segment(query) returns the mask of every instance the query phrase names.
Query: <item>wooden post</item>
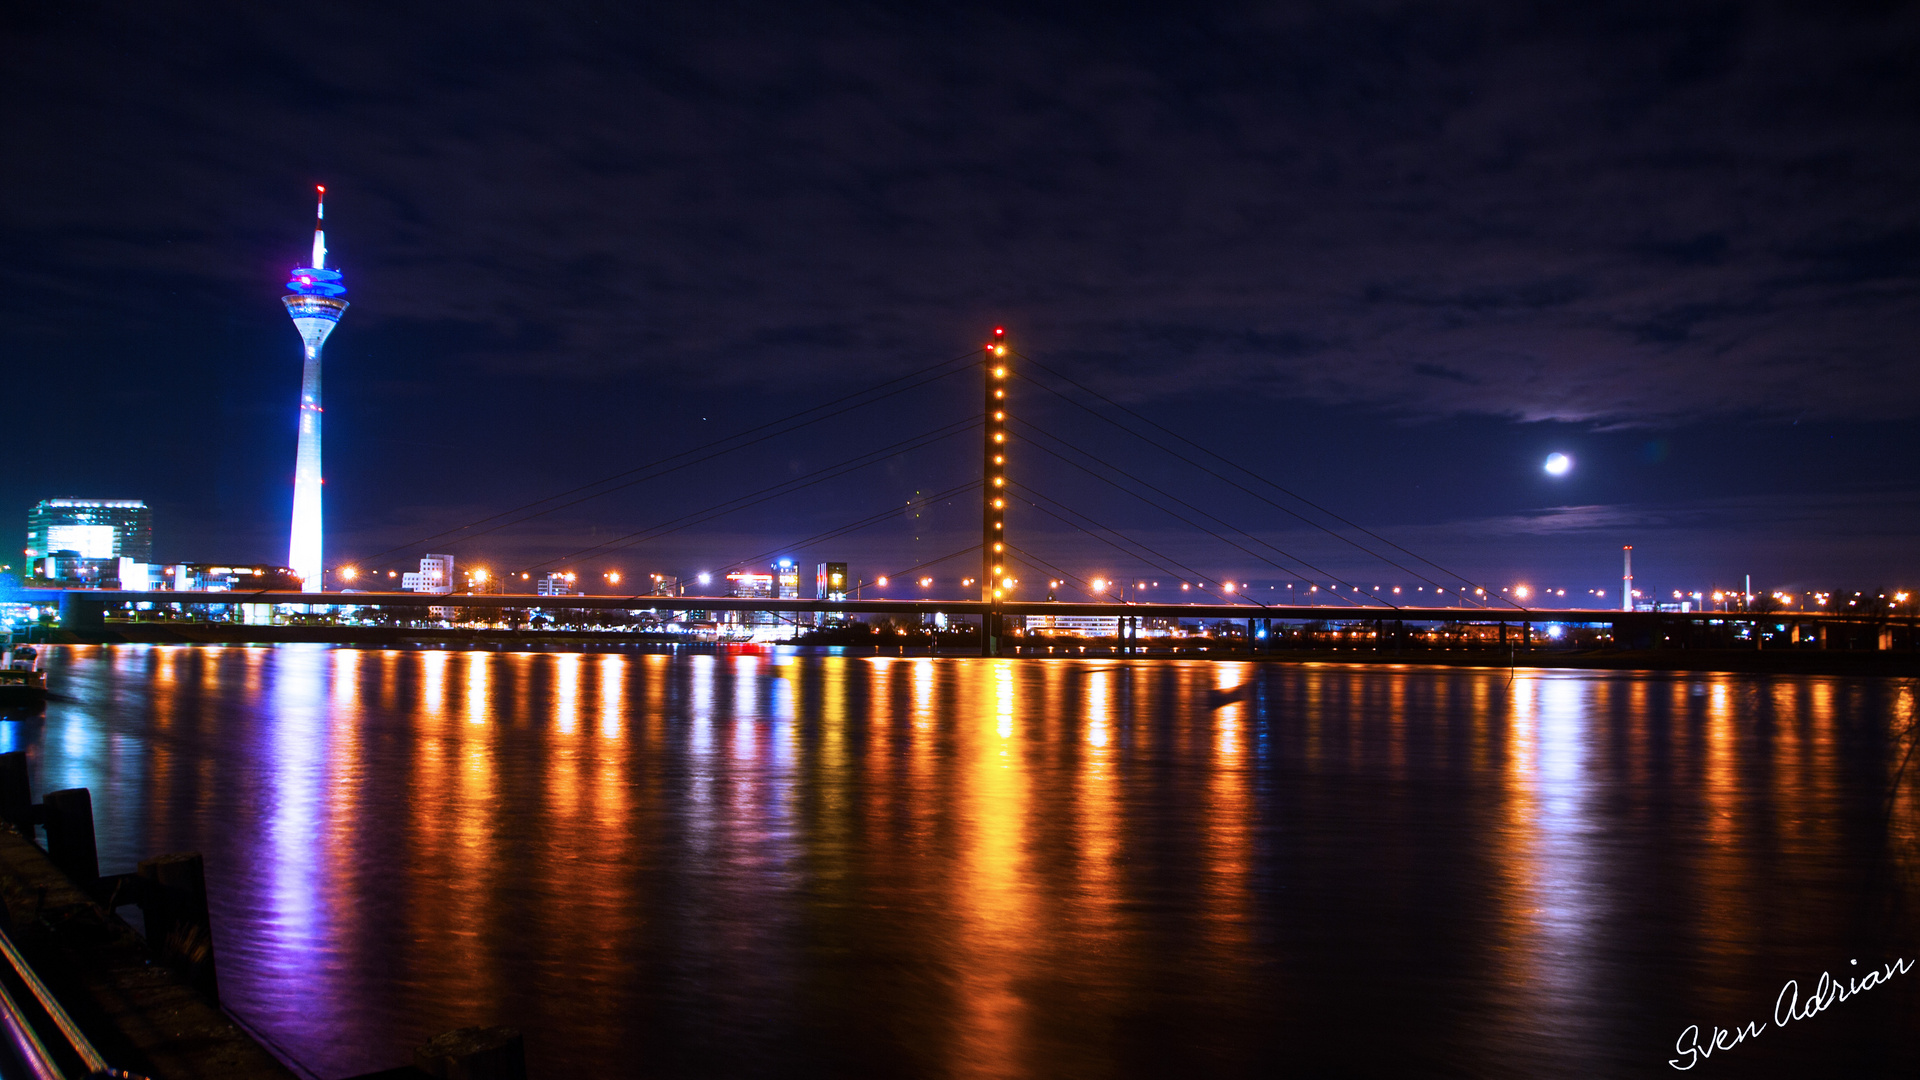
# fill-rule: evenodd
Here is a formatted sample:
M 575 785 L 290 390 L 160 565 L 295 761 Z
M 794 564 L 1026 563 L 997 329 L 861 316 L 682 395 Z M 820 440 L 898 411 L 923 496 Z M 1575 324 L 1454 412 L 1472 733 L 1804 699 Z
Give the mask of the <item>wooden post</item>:
M 46 812 L 47 851 L 49 858 L 83 890 L 90 890 L 100 877 L 90 793 L 86 787 L 49 792 L 42 801 Z
M 34 818 L 30 787 L 29 765 L 24 750 L 0 754 L 0 819 L 12 824 L 31 840 L 33 834 Z
M 140 900 L 148 942 L 160 962 L 183 972 L 191 986 L 211 1002 L 218 1003 L 218 989 L 203 860 L 199 852 L 164 855 L 139 862 L 136 873 L 147 885 Z
M 510 1027 L 469 1027 L 441 1034 L 414 1051 L 414 1065 L 428 1075 L 445 1080 L 527 1080 L 523 1039 L 520 1032 Z

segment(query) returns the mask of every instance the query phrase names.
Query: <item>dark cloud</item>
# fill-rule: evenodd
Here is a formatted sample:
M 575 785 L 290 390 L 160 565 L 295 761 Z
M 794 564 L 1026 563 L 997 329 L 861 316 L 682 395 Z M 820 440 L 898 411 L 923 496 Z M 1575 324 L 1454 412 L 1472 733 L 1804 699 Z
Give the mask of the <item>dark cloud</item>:
M 1036 13 L 728 10 L 701 16 L 619 8 L 482 9 L 450 21 L 404 5 L 179 12 L 106 8 L 14 36 L 8 133 L 6 228 L 15 248 L 8 291 L 55 316 L 78 309 L 102 272 L 161 275 L 199 295 L 259 288 L 300 249 L 299 179 L 333 181 L 337 255 L 356 288 L 357 324 L 465 325 L 468 361 L 579 376 L 628 368 L 692 379 L 872 367 L 1005 316 L 1050 352 L 1123 374 L 1130 392 L 1150 395 L 1167 358 L 1258 388 L 1421 411 L 1481 410 L 1529 418 L 1660 418 L 1705 411 L 1853 415 L 1912 415 L 1920 400 L 1902 345 L 1916 328 L 1915 75 L 1913 13 L 1738 5 L 1585 9 L 1346 4 L 1272 9 Z M 1406 372 L 1458 371 L 1458 393 Z

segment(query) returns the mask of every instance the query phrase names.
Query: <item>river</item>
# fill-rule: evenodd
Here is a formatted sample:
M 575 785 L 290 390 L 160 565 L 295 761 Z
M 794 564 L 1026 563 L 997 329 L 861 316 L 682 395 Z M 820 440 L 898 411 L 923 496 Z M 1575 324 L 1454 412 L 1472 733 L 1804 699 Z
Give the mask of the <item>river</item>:
M 205 852 L 224 1001 L 302 1069 L 328 1080 L 401 1064 L 427 1036 L 470 1023 L 509 1023 L 524 1030 L 532 1076 L 1672 1076 L 1675 1060 L 1716 1076 L 1912 1076 L 1920 1066 L 1920 966 L 1816 1014 L 1774 1023 L 1780 991 L 1920 957 L 1912 899 L 1920 860 L 1913 762 L 1896 786 L 1915 706 L 1913 683 L 1889 679 L 1274 664 L 1167 660 L 1003 660 L 854 656 L 777 649 L 763 654 L 389 650 L 295 647 L 98 646 L 47 649 L 56 698 L 41 717 L 0 722 L 0 750 L 28 750 L 36 789 L 92 788 L 103 872 L 170 850 Z M 1707 1056 L 1677 1052 L 1689 1024 L 1730 1031 L 1758 1020 L 1765 1030 Z

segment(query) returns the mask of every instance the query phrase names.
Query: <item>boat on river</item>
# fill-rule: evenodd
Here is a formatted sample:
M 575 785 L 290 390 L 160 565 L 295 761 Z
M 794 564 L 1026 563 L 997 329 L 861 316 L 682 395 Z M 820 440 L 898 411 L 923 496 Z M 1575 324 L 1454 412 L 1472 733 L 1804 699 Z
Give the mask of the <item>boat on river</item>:
M 40 651 L 30 644 L 14 645 L 9 638 L 0 649 L 0 693 L 0 706 L 37 705 L 45 702 L 48 694 L 45 670 L 41 667 Z

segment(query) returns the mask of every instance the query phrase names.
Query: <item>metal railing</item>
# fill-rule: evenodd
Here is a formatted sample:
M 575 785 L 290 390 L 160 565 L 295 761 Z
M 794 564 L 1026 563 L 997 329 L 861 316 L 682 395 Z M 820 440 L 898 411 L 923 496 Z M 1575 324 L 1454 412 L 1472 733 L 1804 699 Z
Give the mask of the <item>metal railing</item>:
M 62 1037 L 78 1056 L 89 1078 L 120 1078 L 124 1080 L 145 1080 L 134 1074 L 111 1068 L 28 964 L 4 929 L 0 929 L 0 949 L 13 971 L 25 985 Z M 4 1028 L 9 1043 L 36 1080 L 68 1080 L 14 997 L 4 985 L 0 985 L 0 1027 Z

